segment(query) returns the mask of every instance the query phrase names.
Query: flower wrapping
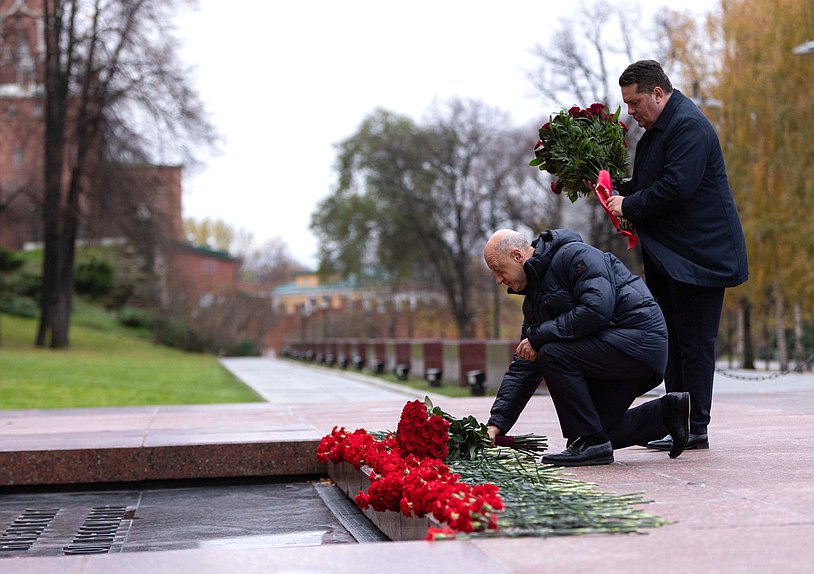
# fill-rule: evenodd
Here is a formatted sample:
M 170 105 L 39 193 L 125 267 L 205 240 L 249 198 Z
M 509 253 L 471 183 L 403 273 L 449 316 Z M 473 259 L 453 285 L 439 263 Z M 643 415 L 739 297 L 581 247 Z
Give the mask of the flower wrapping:
M 627 218 L 623 217 L 618 217 L 612 213 L 607 204 L 607 200 L 613 195 L 612 190 L 612 183 L 610 173 L 606 170 L 600 170 L 595 188 L 596 195 L 612 222 L 618 234 L 626 238 L 628 242 L 628 250 L 636 246 L 637 240 L 633 226 Z

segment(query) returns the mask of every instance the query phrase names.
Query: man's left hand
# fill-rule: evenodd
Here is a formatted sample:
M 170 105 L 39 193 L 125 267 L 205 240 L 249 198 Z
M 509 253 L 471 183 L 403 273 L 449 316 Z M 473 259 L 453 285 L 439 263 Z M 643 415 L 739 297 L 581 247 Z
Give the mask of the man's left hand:
M 537 358 L 537 353 L 532 347 L 527 337 L 520 342 L 520 343 L 516 349 L 516 354 L 521 358 L 526 360 L 535 361 Z
M 606 203 L 608 207 L 612 214 L 618 217 L 623 216 L 622 205 L 624 198 L 623 196 L 615 195 L 608 198 Z

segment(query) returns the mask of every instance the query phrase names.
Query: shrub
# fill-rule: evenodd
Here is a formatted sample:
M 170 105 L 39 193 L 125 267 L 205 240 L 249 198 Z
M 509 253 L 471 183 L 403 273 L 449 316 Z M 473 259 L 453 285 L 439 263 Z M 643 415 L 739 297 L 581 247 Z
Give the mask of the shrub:
M 249 340 L 242 340 L 226 352 L 226 356 L 240 357 L 255 356 L 259 356 L 262 354 L 256 342 Z
M 155 341 L 161 344 L 191 352 L 196 352 L 201 353 L 209 351 L 212 347 L 211 343 L 205 336 L 181 321 L 174 319 L 167 319 L 161 318 L 156 321 L 155 328 Z
M 155 328 L 157 320 L 155 313 L 150 310 L 132 307 L 125 307 L 118 312 L 117 317 L 118 321 L 123 325 L 132 328 L 140 328 L 151 329 Z
M 0 298 L 0 311 L 7 314 L 28 318 L 39 318 L 39 306 L 34 300 L 26 297 L 17 296 L 13 296 L 5 298 Z
M 113 287 L 114 279 L 113 266 L 105 260 L 94 258 L 77 264 L 75 272 L 74 282 L 77 293 L 88 296 L 92 298 L 100 298 L 110 293 Z

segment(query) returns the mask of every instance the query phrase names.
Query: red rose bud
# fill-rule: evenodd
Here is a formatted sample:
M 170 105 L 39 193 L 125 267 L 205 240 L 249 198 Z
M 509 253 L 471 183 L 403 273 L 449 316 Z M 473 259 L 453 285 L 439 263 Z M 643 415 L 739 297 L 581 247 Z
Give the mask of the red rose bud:
M 572 106 L 568 111 L 569 115 L 570 115 L 574 118 L 580 117 L 582 110 L 577 106 Z
M 551 191 L 555 193 L 556 194 L 560 194 L 562 190 L 561 182 L 558 180 L 554 181 L 552 181 L 550 185 L 551 189 Z
M 535 145 L 534 149 L 534 153 L 536 157 L 541 157 L 543 153 L 544 145 L 542 141 L 538 139 L 538 141 Z
M 599 103 L 593 103 L 589 108 L 591 112 L 595 115 L 601 115 L 603 114 L 605 110 L 605 106 L 603 104 Z
M 628 128 L 624 122 L 620 121 L 618 122 L 622 128 L 624 133 L 626 134 L 628 132 Z

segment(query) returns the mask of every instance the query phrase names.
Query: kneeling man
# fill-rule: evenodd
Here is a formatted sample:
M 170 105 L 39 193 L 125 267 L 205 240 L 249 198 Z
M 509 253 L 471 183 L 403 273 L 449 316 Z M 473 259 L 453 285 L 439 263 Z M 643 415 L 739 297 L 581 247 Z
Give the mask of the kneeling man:
M 565 452 L 543 456 L 544 463 L 568 466 L 611 464 L 614 449 L 645 444 L 668 433 L 674 438 L 669 457 L 678 457 L 687 445 L 689 418 L 689 393 L 671 393 L 629 409 L 635 399 L 661 383 L 667 360 L 667 328 L 661 311 L 642 279 L 629 271 L 620 260 L 583 242 L 576 232 L 566 229 L 544 231 L 531 244 L 516 231 L 507 229 L 496 231 L 485 246 L 483 256 L 498 283 L 507 285 L 509 293 L 524 295 L 522 338 L 492 406 L 488 427 L 492 439 L 511 430 L 542 378 L 547 384 L 567 445 Z

